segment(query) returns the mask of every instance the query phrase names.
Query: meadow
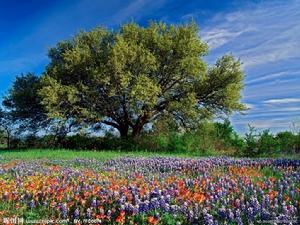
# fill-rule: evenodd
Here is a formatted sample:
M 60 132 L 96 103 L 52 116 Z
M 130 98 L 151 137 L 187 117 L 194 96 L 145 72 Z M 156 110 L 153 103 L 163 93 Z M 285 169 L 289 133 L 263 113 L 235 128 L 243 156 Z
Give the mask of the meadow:
M 300 198 L 300 159 L 294 159 L 262 158 L 258 159 L 225 157 L 219 156 L 200 157 L 183 154 L 157 154 L 146 152 L 126 152 L 108 151 L 104 152 L 59 150 L 29 150 L 25 151 L 0 152 L 0 215 L 3 224 L 9 224 L 11 218 L 16 218 L 25 223 L 46 224 L 123 224 L 265 224 L 273 223 L 297 224 L 299 216 Z

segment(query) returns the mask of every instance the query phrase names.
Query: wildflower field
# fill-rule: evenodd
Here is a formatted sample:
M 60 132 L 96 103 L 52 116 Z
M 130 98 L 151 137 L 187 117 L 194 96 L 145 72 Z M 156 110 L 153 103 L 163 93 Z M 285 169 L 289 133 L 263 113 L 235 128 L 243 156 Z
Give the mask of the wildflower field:
M 299 224 L 300 190 L 300 160 L 292 159 L 239 159 L 224 157 L 190 158 L 170 157 L 120 157 L 106 160 L 92 159 L 66 159 L 10 160 L 0 159 L 0 220 L 0 224 L 11 223 L 7 218 L 21 218 L 24 223 L 28 220 L 37 220 L 37 224 L 46 223 L 45 221 L 61 219 L 60 224 L 254 224 Z

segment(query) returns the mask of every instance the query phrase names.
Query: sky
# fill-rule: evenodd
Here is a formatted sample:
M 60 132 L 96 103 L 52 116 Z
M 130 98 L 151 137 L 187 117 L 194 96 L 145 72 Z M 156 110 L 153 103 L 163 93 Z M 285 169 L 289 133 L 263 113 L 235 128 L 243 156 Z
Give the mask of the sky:
M 230 53 L 240 59 L 245 73 L 245 86 L 243 92 L 242 102 L 246 104 L 249 110 L 242 114 L 236 114 L 231 117 L 231 121 L 239 133 L 245 133 L 249 124 L 259 129 L 269 129 L 273 132 L 293 129 L 293 123 L 299 123 L 300 119 L 300 0 L 284 0 L 280 1 L 270 0 L 235 1 L 205 0 L 116 0 L 29 0 L 24 1 L 16 0 L 0 0 L 0 92 L 1 96 L 5 95 L 17 75 L 29 72 L 41 74 L 49 61 L 47 57 L 47 51 L 59 41 L 72 38 L 76 33 L 82 30 L 88 30 L 100 25 L 112 29 L 116 29 L 123 23 L 134 20 L 141 25 L 146 26 L 149 20 L 161 20 L 167 23 L 179 24 L 189 22 L 192 18 L 200 27 L 199 37 L 208 43 L 210 50 L 209 55 L 204 59 L 210 66 L 222 55 Z

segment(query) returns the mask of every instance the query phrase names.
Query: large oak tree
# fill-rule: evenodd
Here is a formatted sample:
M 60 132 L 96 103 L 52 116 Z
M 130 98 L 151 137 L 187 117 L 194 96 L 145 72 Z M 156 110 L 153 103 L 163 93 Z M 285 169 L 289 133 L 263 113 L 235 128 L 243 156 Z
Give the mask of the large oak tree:
M 208 52 L 208 45 L 200 39 L 197 25 L 193 23 L 182 25 L 167 25 L 163 23 L 151 22 L 148 27 L 142 27 L 134 23 L 125 24 L 115 31 L 99 27 L 88 32 L 81 32 L 71 39 L 59 43 L 49 51 L 50 62 L 42 78 L 43 88 L 39 92 L 49 116 L 53 118 L 74 118 L 79 121 L 85 122 L 106 124 L 117 129 L 122 137 L 139 135 L 147 123 L 151 123 L 163 116 L 170 116 L 180 124 L 187 126 L 204 118 L 222 114 L 227 114 L 246 109 L 240 102 L 244 76 L 240 66 L 240 62 L 230 55 L 226 55 L 219 59 L 213 67 L 208 67 L 203 58 Z

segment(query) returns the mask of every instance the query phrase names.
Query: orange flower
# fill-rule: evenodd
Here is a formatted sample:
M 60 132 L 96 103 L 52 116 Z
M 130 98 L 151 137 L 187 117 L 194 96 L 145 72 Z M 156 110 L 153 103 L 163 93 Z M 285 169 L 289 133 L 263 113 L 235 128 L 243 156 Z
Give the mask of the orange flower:
M 121 212 L 119 216 L 116 218 L 116 222 L 119 223 L 123 224 L 124 222 L 125 224 L 125 212 Z
M 195 194 L 194 195 L 194 200 L 199 201 L 197 202 L 202 203 L 205 199 L 205 195 L 201 193 L 197 193 Z
M 273 183 L 277 180 L 273 177 L 272 177 L 268 179 L 270 180 L 269 181 Z
M 96 217 L 98 219 L 105 219 L 106 217 L 106 215 L 102 214 L 97 214 Z
M 287 194 L 284 198 L 285 201 L 289 201 L 290 199 L 288 195 Z
M 277 196 L 278 192 L 276 191 L 271 191 L 270 190 L 269 195 L 270 200 L 272 200 Z
M 50 207 L 54 207 L 58 204 L 57 203 L 53 201 L 50 203 Z
M 266 187 L 265 183 L 261 181 L 257 181 L 257 184 L 260 188 L 265 189 Z
M 148 219 L 148 223 L 155 225 L 159 223 L 159 220 L 153 217 L 154 216 L 149 216 Z

